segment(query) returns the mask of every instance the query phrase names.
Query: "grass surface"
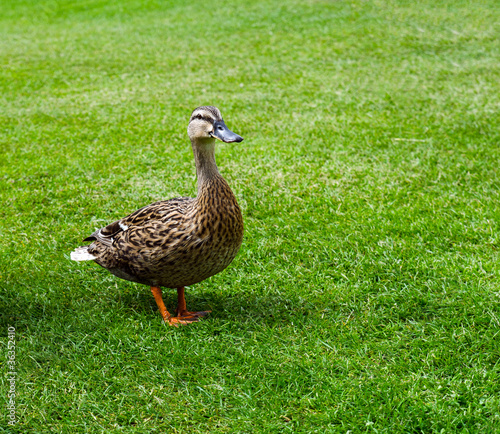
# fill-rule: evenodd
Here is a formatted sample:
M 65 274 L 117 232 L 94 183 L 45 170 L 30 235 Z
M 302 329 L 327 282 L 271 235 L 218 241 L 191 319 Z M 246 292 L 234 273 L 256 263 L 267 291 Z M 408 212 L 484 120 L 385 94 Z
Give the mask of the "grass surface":
M 5 1 L 0 9 L 0 271 L 1 397 L 0 432 L 63 433 L 120 432 L 134 433 L 335 432 L 419 433 L 448 432 L 480 433 L 500 432 L 499 156 L 499 9 L 496 1 L 368 1 L 218 1 L 186 4 L 180 1 Z M 237 196 L 244 213 L 246 232 L 241 252 L 229 269 L 187 290 L 188 308 L 214 311 L 204 322 L 176 329 L 164 325 L 148 288 L 120 280 L 94 264 L 70 262 L 69 254 L 91 231 L 158 199 L 196 194 L 194 163 L 186 131 L 190 111 L 202 103 L 219 106 L 229 127 L 246 138 L 242 144 L 218 146 L 217 163 Z M 7 426 L 7 326 L 16 327 L 17 425 Z M 175 306 L 175 291 L 166 291 L 166 306 Z

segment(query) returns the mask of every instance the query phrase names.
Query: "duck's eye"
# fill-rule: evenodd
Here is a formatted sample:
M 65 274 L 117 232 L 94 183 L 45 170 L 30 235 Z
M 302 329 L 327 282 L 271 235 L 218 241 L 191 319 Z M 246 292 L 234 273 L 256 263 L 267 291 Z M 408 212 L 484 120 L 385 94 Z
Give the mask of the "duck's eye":
M 204 118 L 199 114 L 194 117 L 197 119 L 201 120 Z

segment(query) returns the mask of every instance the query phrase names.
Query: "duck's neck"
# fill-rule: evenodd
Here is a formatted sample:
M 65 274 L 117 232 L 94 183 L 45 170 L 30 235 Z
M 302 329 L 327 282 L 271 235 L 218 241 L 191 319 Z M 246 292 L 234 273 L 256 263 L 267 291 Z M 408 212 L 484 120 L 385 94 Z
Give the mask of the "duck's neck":
M 215 160 L 215 139 L 206 139 L 200 142 L 196 141 L 192 141 L 192 145 L 195 161 L 197 175 L 198 193 L 202 191 L 204 186 L 210 185 L 210 180 L 220 178 L 221 176 L 218 170 Z

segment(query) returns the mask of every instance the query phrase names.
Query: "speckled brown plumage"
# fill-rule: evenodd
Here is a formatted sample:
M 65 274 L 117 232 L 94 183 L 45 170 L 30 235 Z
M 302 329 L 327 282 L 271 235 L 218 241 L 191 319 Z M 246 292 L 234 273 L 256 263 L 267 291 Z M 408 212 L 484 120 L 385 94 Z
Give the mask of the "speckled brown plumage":
M 154 203 L 138 210 L 133 213 L 94 232 L 84 241 L 94 241 L 90 245 L 78 248 L 71 257 L 76 260 L 93 260 L 120 278 L 155 287 L 181 288 L 185 286 L 194 284 L 218 273 L 226 268 L 237 254 L 243 240 L 243 221 L 240 208 L 228 184 L 219 173 L 214 159 L 215 137 L 227 142 L 241 141 L 243 139 L 227 129 L 217 107 L 199 107 L 193 111 L 188 128 L 195 158 L 198 181 L 198 193 L 196 198 L 183 197 Z

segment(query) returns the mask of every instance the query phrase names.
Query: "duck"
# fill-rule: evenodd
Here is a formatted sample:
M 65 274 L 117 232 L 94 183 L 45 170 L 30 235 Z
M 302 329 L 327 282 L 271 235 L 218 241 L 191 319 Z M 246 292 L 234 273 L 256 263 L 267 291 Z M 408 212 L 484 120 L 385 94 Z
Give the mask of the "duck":
M 207 311 L 192 312 L 187 310 L 185 295 L 186 287 L 200 282 L 224 270 L 235 258 L 242 244 L 244 229 L 242 213 L 235 196 L 218 169 L 215 158 L 215 146 L 217 140 L 227 143 L 238 143 L 244 141 L 241 136 L 231 131 L 226 125 L 218 108 L 211 106 L 199 106 L 191 114 L 187 130 L 193 150 L 197 179 L 197 194 L 196 198 L 182 197 L 158 201 L 139 209 L 125 217 L 97 230 L 83 240 L 92 243 L 77 248 L 69 254 L 73 261 L 93 261 L 119 278 L 149 286 L 163 319 L 168 325 L 177 326 L 196 322 L 211 312 Z M 177 289 L 177 307 L 173 316 L 167 309 L 162 298 L 162 288 Z

